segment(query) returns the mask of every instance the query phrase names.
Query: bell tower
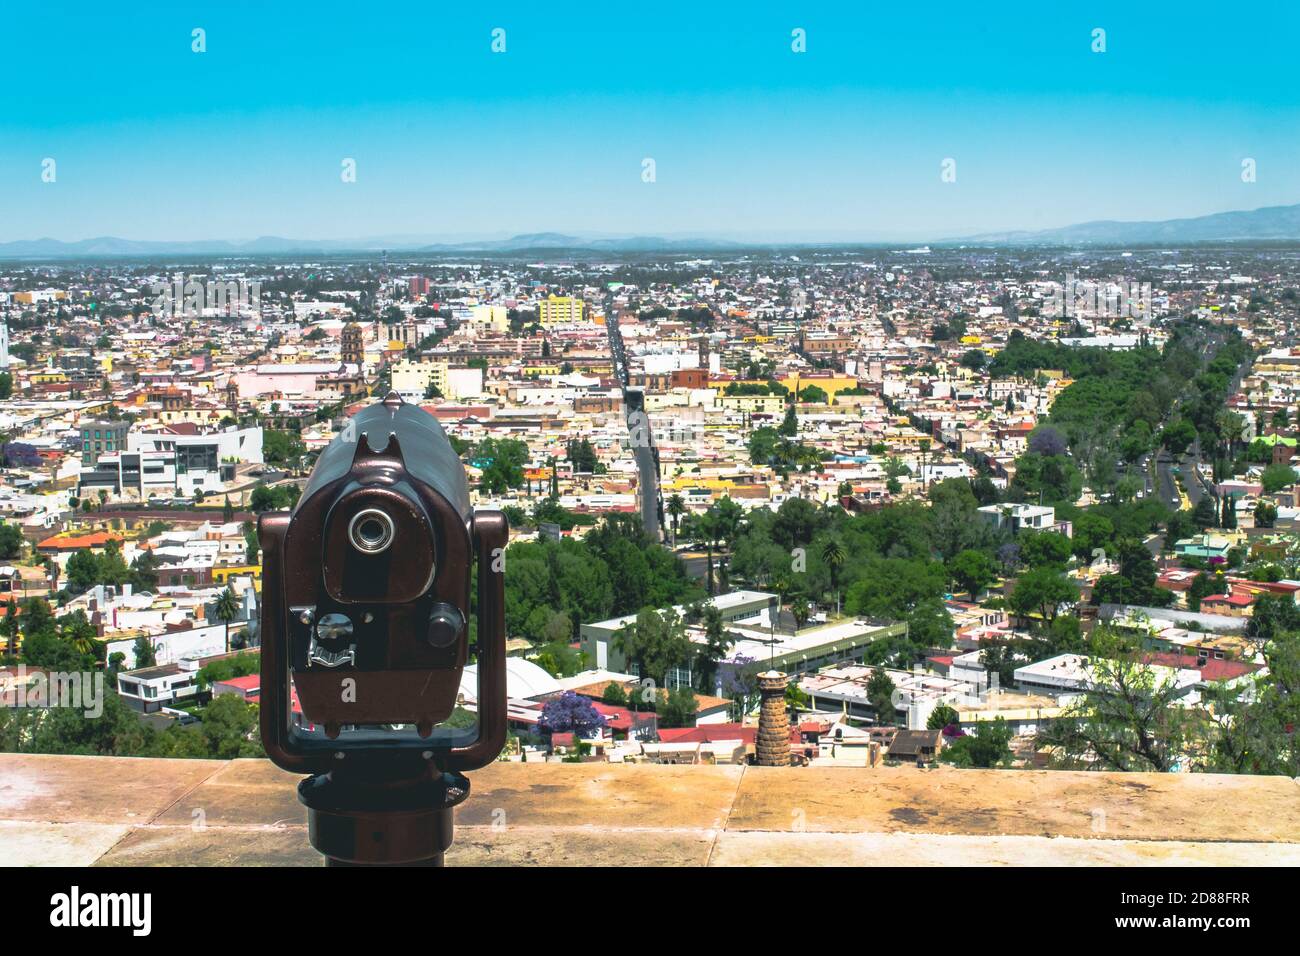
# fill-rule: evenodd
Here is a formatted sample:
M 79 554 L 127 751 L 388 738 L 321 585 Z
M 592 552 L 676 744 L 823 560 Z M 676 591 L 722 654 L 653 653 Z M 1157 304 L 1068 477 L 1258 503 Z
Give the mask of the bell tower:
M 359 372 L 363 363 L 364 353 L 361 328 L 354 322 L 348 322 L 342 330 L 341 345 L 341 362 L 356 365 Z

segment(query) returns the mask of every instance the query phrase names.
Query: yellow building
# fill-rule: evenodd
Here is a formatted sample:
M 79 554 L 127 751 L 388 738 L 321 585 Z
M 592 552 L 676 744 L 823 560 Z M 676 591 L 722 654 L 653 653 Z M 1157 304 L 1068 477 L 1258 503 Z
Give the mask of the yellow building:
M 583 321 L 584 304 L 582 300 L 573 297 L 552 295 L 538 302 L 538 322 L 544 327 L 561 324 L 579 323 Z
M 255 583 L 255 586 L 260 586 L 261 572 L 261 564 L 252 565 L 226 566 L 213 566 L 212 571 L 212 578 L 215 584 L 227 584 L 230 579 L 240 577 L 251 577 Z
M 509 330 L 509 311 L 505 306 L 491 305 L 476 305 L 471 308 L 471 323 L 474 328 L 480 330 L 489 330 L 503 333 Z
M 18 291 L 13 293 L 13 302 L 20 304 L 34 304 L 42 302 L 57 301 L 67 298 L 66 292 L 62 290 L 46 289 L 31 291 Z
M 833 403 L 836 394 L 840 391 L 857 387 L 859 383 L 855 376 L 840 375 L 828 377 L 804 378 L 796 376 L 790 376 L 779 382 L 792 392 L 810 387 L 816 387 L 827 393 L 829 402 Z
M 779 415 L 784 412 L 785 404 L 784 397 L 777 395 L 730 395 L 720 394 L 717 401 L 724 408 L 730 411 L 738 411 Z
M 40 384 L 63 383 L 68 381 L 68 377 L 66 373 L 58 370 L 48 370 L 33 372 L 27 377 L 30 384 Z
M 230 412 L 223 408 L 203 408 L 190 407 L 177 409 L 162 409 L 157 413 L 157 417 L 163 424 L 192 423 L 199 426 L 210 425 L 218 425 Z
M 392 366 L 391 387 L 400 394 L 416 393 L 422 396 L 426 394 L 430 384 L 436 387 L 439 393 L 445 396 L 449 394 L 448 379 L 449 364 L 444 361 L 415 361 L 404 359 Z

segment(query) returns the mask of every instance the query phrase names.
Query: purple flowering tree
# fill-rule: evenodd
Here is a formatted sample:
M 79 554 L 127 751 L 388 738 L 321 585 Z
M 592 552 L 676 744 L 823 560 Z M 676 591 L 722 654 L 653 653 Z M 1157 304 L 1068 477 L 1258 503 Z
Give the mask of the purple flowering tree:
M 756 669 L 745 669 L 754 662 L 754 658 L 739 654 L 729 660 L 722 662 L 721 679 L 721 693 L 733 702 L 730 716 L 733 721 L 740 721 L 759 702 L 759 693 L 756 674 Z
M 1030 453 L 1045 456 L 1058 456 L 1066 454 L 1068 450 L 1068 443 L 1064 435 L 1054 427 L 1047 425 L 1040 425 L 1032 431 L 1028 439 L 1027 448 Z
M 542 715 L 537 726 L 540 731 L 547 734 L 562 733 L 573 733 L 579 737 L 606 726 L 606 719 L 595 708 L 590 700 L 572 691 L 568 691 L 560 696 L 546 701 L 543 706 Z
M 42 463 L 36 447 L 26 443 L 16 442 L 0 444 L 0 467 L 37 467 Z

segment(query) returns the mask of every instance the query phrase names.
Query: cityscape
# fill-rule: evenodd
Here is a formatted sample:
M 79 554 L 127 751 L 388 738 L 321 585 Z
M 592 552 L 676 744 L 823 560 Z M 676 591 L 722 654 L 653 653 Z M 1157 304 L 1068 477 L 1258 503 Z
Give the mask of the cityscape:
M 150 935 L 147 908 L 107 916 L 117 884 L 85 877 L 87 868 L 488 866 L 525 873 L 539 867 L 1082 867 L 1124 870 L 1109 883 L 1068 886 L 1092 926 L 1244 927 L 1285 911 L 1249 881 L 1300 856 L 1300 125 L 1292 47 L 1300 9 L 1092 5 L 793 10 L 779 4 L 588 11 L 515 5 L 139 3 L 118 10 L 75 3 L 12 10 L 0 107 L 0 866 L 68 868 L 75 879 L 25 885 L 54 928 L 114 925 Z M 148 884 L 160 923 L 181 918 L 183 881 Z M 1153 866 L 1232 872 L 1231 881 L 1155 880 Z
M 1297 775 L 1290 683 L 1297 651 L 1296 422 L 1297 253 L 1267 248 L 1100 253 L 923 247 L 603 256 L 585 254 L 224 260 L 205 264 L 7 264 L 0 268 L 4 546 L 6 687 L 5 750 L 131 756 L 226 757 L 258 755 L 259 514 L 294 506 L 315 457 L 363 406 L 392 393 L 434 415 L 467 468 L 474 507 L 502 509 L 512 528 L 505 569 L 511 735 L 503 759 L 859 766 L 909 765 Z M 77 719 L 35 706 L 83 671 L 106 683 L 102 701 Z M 783 673 L 780 753 L 760 748 L 765 673 Z M 453 720 L 474 720 L 477 684 L 469 667 Z

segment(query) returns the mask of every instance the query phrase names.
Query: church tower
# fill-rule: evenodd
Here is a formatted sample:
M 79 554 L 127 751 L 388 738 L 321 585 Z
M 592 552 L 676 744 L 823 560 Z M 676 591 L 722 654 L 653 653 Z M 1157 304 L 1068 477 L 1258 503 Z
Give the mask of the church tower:
M 342 330 L 341 345 L 341 359 L 343 363 L 356 365 L 359 373 L 364 359 L 364 351 L 362 343 L 362 334 L 360 326 L 353 322 L 348 322 Z

